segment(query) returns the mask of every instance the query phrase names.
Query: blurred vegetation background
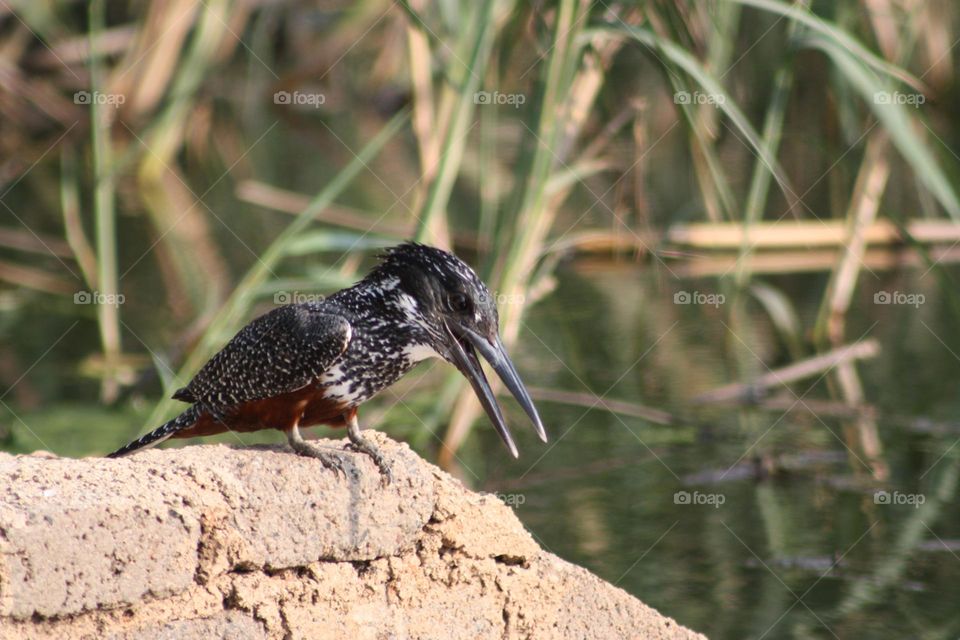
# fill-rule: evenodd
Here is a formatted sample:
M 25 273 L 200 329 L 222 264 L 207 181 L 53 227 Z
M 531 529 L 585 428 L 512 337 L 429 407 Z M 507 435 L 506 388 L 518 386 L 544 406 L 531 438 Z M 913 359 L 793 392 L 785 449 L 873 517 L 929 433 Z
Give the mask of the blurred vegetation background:
M 521 437 L 521 461 L 506 461 L 465 383 L 449 366 L 427 364 L 367 405 L 361 421 L 403 438 L 472 485 L 501 493 L 540 541 L 711 637 L 956 637 L 960 630 L 953 608 L 960 582 L 960 521 L 956 507 L 960 306 L 953 267 L 960 255 L 956 55 L 960 7 L 947 0 L 691 0 L 514 2 L 509 0 L 216 1 L 6 1 L 0 4 L 0 447 L 13 453 L 47 449 L 62 455 L 103 454 L 178 411 L 168 396 L 249 319 L 273 306 L 329 293 L 357 280 L 380 249 L 410 237 L 454 250 L 475 266 L 499 297 L 503 333 L 547 420 L 551 445 Z M 220 442 L 280 442 L 277 434 L 227 434 Z

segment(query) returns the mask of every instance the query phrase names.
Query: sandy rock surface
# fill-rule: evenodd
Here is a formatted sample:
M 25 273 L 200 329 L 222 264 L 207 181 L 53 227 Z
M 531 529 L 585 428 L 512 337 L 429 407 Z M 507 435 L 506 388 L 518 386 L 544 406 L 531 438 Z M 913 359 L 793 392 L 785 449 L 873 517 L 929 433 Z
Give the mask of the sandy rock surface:
M 384 488 L 375 465 L 363 455 L 350 455 L 354 465 L 344 478 L 282 448 L 233 449 L 220 445 L 149 451 L 120 460 L 55 458 L 48 455 L 14 456 L 0 453 L 0 638 L 232 639 L 329 638 L 373 639 L 594 638 L 702 638 L 584 570 L 541 550 L 510 509 L 493 496 L 473 493 L 402 445 L 371 431 L 393 464 L 394 482 Z M 321 445 L 341 447 L 342 442 L 318 441 Z

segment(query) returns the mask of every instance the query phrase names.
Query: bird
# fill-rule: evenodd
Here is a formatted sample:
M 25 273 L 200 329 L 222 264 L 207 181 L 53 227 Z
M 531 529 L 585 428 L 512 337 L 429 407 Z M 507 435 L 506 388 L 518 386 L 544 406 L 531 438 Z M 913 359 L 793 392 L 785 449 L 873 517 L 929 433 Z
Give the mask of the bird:
M 371 457 L 388 483 L 391 478 L 390 466 L 379 448 L 362 435 L 358 419 L 359 406 L 397 381 L 423 359 L 438 358 L 454 365 L 471 385 L 489 419 L 512 456 L 519 457 L 518 450 L 477 354 L 486 360 L 528 416 L 540 441 L 548 442 L 543 422 L 501 340 L 496 299 L 470 266 L 450 252 L 420 243 L 406 242 L 386 250 L 371 271 L 356 284 L 323 298 L 280 306 L 252 320 L 200 369 L 190 382 L 171 396 L 190 405 L 180 415 L 107 456 L 115 459 L 174 438 L 274 429 L 284 432 L 293 452 L 318 459 L 328 469 L 346 474 L 343 457 L 338 450 L 318 446 L 303 439 L 299 429 L 322 424 L 345 428 L 352 448 Z

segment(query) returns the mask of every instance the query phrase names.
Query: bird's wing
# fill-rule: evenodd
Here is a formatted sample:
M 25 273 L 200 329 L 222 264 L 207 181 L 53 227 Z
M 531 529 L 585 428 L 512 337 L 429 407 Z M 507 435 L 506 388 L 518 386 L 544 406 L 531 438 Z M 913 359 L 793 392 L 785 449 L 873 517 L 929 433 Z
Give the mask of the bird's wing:
M 319 377 L 342 355 L 351 339 L 351 325 L 341 316 L 324 312 L 318 305 L 300 304 L 281 307 L 257 318 L 244 327 L 225 347 L 206 363 L 190 383 L 173 395 L 174 399 L 203 404 L 212 408 L 223 408 L 249 401 L 268 398 L 300 389 Z

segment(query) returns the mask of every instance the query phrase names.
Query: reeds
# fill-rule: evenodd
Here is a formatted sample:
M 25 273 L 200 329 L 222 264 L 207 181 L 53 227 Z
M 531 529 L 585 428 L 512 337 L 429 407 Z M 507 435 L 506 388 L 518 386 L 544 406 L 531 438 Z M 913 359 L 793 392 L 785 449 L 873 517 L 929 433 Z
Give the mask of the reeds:
M 118 280 L 116 215 L 114 206 L 115 188 L 115 168 L 113 162 L 113 144 L 110 139 L 113 120 L 111 110 L 97 100 L 91 100 L 90 109 L 94 188 L 93 205 L 95 219 L 96 253 L 97 268 L 95 281 L 99 295 L 106 300 L 116 299 L 119 293 Z M 112 403 L 118 398 L 119 386 L 115 371 L 121 351 L 119 306 L 115 304 L 97 304 L 97 311 L 106 373 L 103 378 L 101 397 L 106 403 Z M 103 92 L 101 58 L 96 43 L 104 30 L 106 6 L 104 0 L 92 0 L 89 6 L 90 80 L 91 96 Z

